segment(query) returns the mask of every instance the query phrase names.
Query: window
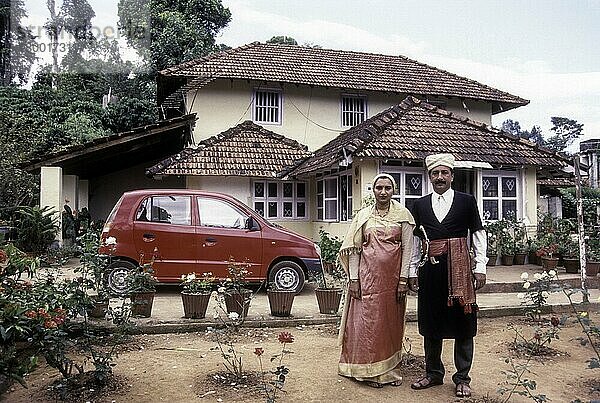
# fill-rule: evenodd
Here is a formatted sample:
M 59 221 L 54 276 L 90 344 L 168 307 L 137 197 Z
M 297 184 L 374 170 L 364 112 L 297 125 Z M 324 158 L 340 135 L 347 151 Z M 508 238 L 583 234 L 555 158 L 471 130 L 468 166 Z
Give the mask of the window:
M 254 93 L 253 104 L 253 121 L 258 123 L 281 124 L 282 108 L 281 109 L 282 101 L 282 96 L 281 91 L 273 90 L 260 90 L 256 89 Z
M 483 219 L 488 220 L 498 220 L 511 217 L 518 218 L 518 209 L 517 196 L 518 180 L 515 173 L 501 173 L 497 175 L 490 175 L 482 176 Z
M 316 196 L 317 214 L 317 219 L 324 221 L 347 221 L 352 219 L 352 175 L 340 174 L 341 175 L 327 177 L 317 181 L 317 192 Z
M 191 225 L 191 201 L 189 196 L 156 196 L 145 199 L 140 205 L 136 213 L 136 221 L 147 221 L 163 223 L 168 223 L 178 225 Z
M 425 191 L 425 183 L 424 174 L 422 171 L 392 172 L 390 174 L 394 179 L 398 187 L 396 195 L 392 197 L 409 209 L 411 209 L 416 199 L 417 199 L 423 196 Z
M 264 217 L 271 219 L 306 219 L 308 210 L 307 205 L 307 198 L 306 183 L 302 182 L 284 182 L 254 181 L 253 201 L 254 209 Z
M 342 127 L 352 127 L 364 121 L 367 116 L 367 100 L 365 96 L 346 95 L 342 95 L 341 104 Z
M 201 226 L 227 228 L 244 228 L 245 226 L 247 216 L 228 203 L 220 200 L 208 198 L 198 198 L 197 200 Z
M 339 188 L 340 192 L 340 221 L 348 221 L 352 219 L 352 175 L 340 175 L 340 184 Z

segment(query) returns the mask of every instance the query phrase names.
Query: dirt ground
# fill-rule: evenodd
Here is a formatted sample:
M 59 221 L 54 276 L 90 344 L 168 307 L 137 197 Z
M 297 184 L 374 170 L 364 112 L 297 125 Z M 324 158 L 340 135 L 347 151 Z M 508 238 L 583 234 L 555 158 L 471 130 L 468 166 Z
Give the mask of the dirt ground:
M 258 346 L 265 350 L 263 363 L 269 369 L 275 366 L 268 358 L 282 350 L 276 336 L 282 331 L 290 331 L 296 339 L 289 347 L 294 353 L 285 357 L 284 362 L 290 369 L 283 393 L 277 396 L 279 401 L 292 402 L 323 401 L 363 401 L 498 402 L 506 400 L 496 392 L 506 377 L 501 371 L 510 369 L 505 360 L 510 354 L 508 347 L 515 333 L 506 326 L 510 322 L 523 329 L 525 335 L 531 335 L 534 329 L 526 319 L 514 318 L 479 319 L 479 335 L 475 339 L 476 354 L 472 374 L 473 399 L 456 399 L 450 376 L 453 370 L 451 340 L 444 347 L 444 362 L 448 371 L 444 385 L 420 391 L 410 390 L 410 384 L 417 375 L 414 368 L 406 370 L 404 385 L 398 387 L 386 386 L 378 390 L 336 375 L 339 355 L 335 325 L 310 326 L 284 329 L 243 329 L 236 348 L 243 354 L 244 369 L 255 377 L 259 369 L 257 357 L 252 353 Z M 222 358 L 210 336 L 204 333 L 149 335 L 134 336 L 133 340 L 117 359 L 114 372 L 121 386 L 116 390 L 109 390 L 100 398 L 85 398 L 80 401 L 107 402 L 182 402 L 197 401 L 214 402 L 265 401 L 255 386 L 235 384 L 223 386 L 218 374 L 223 374 L 224 368 Z M 591 346 L 581 346 L 577 338 L 583 335 L 580 328 L 570 320 L 561 331 L 559 340 L 553 341 L 551 345 L 556 351 L 554 356 L 533 361 L 529 378 L 537 382 L 537 393 L 543 393 L 554 402 L 587 401 L 599 399 L 600 370 L 587 369 L 586 361 L 594 355 Z M 24 389 L 16 383 L 0 400 L 8 402 L 55 402 L 46 392 L 48 385 L 59 378 L 57 371 L 43 365 L 27 378 L 29 389 Z M 412 354 L 422 356 L 421 338 L 418 334 L 416 323 L 407 323 L 407 334 L 412 346 Z M 510 402 L 532 401 L 515 394 Z

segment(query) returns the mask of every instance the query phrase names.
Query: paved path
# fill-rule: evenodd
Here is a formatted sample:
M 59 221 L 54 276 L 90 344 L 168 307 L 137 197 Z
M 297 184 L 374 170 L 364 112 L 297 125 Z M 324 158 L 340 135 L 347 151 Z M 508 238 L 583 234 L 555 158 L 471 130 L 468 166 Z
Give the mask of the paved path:
M 488 268 L 488 286 L 478 296 L 478 303 L 480 307 L 480 316 L 506 316 L 523 314 L 522 299 L 517 295 L 523 291 L 521 273 L 528 272 L 531 278 L 536 273 L 542 273 L 541 266 L 523 265 L 521 266 L 497 266 Z M 205 319 L 184 319 L 179 286 L 175 285 L 159 286 L 155 299 L 151 318 L 134 318 L 140 332 L 154 333 L 201 330 L 216 325 L 213 314 L 220 309 L 214 293 L 209 305 Z M 315 284 L 307 284 L 303 291 L 295 297 L 290 318 L 278 318 L 271 316 L 267 295 L 263 289 L 257 290 L 251 303 L 245 326 L 267 327 L 296 326 L 327 323 L 337 323 L 339 315 L 320 315 L 314 291 Z M 571 308 L 564 293 L 553 293 L 550 297 L 548 311 L 559 312 L 568 312 Z M 600 278 L 592 278 L 589 283 L 590 301 L 594 307 L 600 307 L 598 285 Z M 560 267 L 558 271 L 559 281 L 579 285 L 579 274 L 567 274 Z M 415 320 L 417 299 L 412 295 L 408 297 L 407 314 L 408 320 Z M 574 303 L 582 302 L 582 292 L 573 296 Z M 498 292 L 504 289 L 512 290 L 510 292 Z

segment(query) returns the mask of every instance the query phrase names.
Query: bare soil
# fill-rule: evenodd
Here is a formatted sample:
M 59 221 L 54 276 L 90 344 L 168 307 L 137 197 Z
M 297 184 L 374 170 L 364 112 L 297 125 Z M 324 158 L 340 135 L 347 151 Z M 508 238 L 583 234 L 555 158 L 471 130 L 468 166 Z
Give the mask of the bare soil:
M 290 370 L 282 392 L 277 396 L 278 400 L 288 402 L 327 401 L 378 401 L 401 402 L 415 401 L 489 403 L 505 401 L 506 397 L 497 393 L 498 387 L 508 378 L 501 372 L 510 368 L 505 359 L 511 357 L 518 362 L 522 362 L 521 354 L 510 347 L 514 340 L 514 332 L 506 326 L 512 322 L 530 337 L 536 326 L 533 322 L 519 318 L 497 318 L 479 320 L 479 333 L 475 340 L 475 359 L 471 374 L 473 393 L 471 400 L 454 398 L 454 388 L 450 376 L 453 370 L 452 357 L 452 340 L 444 343 L 444 357 L 447 373 L 444 385 L 420 391 L 412 391 L 409 384 L 422 374 L 422 340 L 417 331 L 416 323 L 407 323 L 408 348 L 411 354 L 406 357 L 404 385 L 398 387 L 386 386 L 378 390 L 337 375 L 339 352 L 335 325 L 310 326 L 284 329 L 242 329 L 236 344 L 236 350 L 242 353 L 246 376 L 241 382 L 229 376 L 223 364 L 223 360 L 210 334 L 196 333 L 134 336 L 128 348 L 124 348 L 116 361 L 113 380 L 103 390 L 80 390 L 70 401 L 87 402 L 185 402 L 194 401 L 217 402 L 260 402 L 266 400 L 261 394 L 259 364 L 253 352 L 258 347 L 264 348 L 263 363 L 266 369 L 273 369 L 277 363 L 268 359 L 282 350 L 276 336 L 282 331 L 290 331 L 296 339 L 289 347 L 294 353 L 284 357 L 284 363 Z M 587 401 L 600 399 L 600 370 L 587 369 L 586 361 L 595 355 L 590 345 L 581 345 L 577 338 L 584 334 L 570 319 L 560 332 L 560 339 L 552 342 L 547 353 L 531 361 L 531 372 L 525 376 L 538 382 L 535 394 L 544 394 L 554 402 Z M 36 371 L 27 377 L 28 390 L 15 383 L 0 400 L 8 402 L 56 402 L 57 396 L 51 385 L 61 378 L 56 371 L 42 364 Z M 533 401 L 518 395 L 512 395 L 510 402 L 528 402 Z

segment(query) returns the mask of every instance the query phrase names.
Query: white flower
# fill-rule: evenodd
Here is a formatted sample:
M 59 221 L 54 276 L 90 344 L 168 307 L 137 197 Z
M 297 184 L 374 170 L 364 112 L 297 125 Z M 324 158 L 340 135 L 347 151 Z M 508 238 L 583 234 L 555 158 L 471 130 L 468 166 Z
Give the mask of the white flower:
M 548 273 L 551 278 L 555 277 L 557 273 L 555 270 L 550 270 Z
M 186 275 L 184 274 L 181 275 L 181 279 L 183 282 L 186 278 Z
M 542 275 L 539 273 L 535 273 L 534 275 L 534 279 L 538 280 L 542 278 Z
M 524 299 L 525 297 L 525 293 L 518 293 L 517 296 L 519 299 Z
M 115 237 L 111 236 L 105 239 L 105 245 L 116 245 L 117 243 L 117 239 Z
M 196 277 L 195 273 L 191 273 L 187 275 L 187 280 L 185 280 L 191 282 L 193 281 L 197 278 Z
M 522 280 L 526 280 L 530 277 L 529 276 L 528 272 L 523 272 L 520 277 Z
M 225 293 L 226 289 L 225 287 L 219 287 L 217 290 L 218 293 Z
M 526 281 L 523 285 L 523 288 L 528 289 L 530 286 L 531 285 L 530 282 Z
M 548 293 L 550 292 L 544 291 L 541 294 L 541 296 L 544 298 L 548 298 L 550 294 Z
M 237 320 L 239 318 L 239 314 L 236 312 L 231 312 L 228 314 L 228 318 L 231 320 Z

